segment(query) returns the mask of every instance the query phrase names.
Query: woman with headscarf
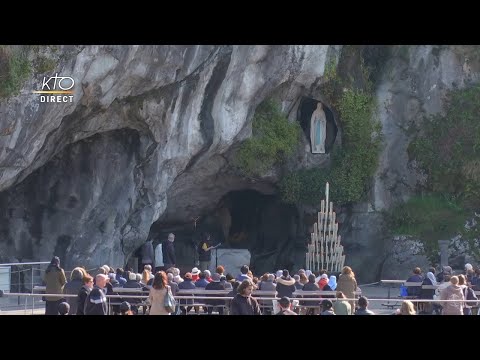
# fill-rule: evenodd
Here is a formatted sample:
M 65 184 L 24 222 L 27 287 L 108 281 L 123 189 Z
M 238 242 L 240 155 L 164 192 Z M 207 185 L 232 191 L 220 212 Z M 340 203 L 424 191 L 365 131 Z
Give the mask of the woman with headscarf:
M 433 299 L 435 294 L 435 289 L 423 289 L 423 285 L 437 286 L 437 282 L 435 276 L 432 272 L 427 272 L 426 276 L 422 283 L 422 286 L 420 290 L 419 297 L 421 299 Z M 419 313 L 426 314 L 430 314 L 433 312 L 435 305 L 430 302 L 420 303 L 419 301 L 418 306 Z
M 58 256 L 54 256 L 47 268 L 43 278 L 46 286 L 46 294 L 58 294 L 63 295 L 64 287 L 67 281 L 64 270 L 60 266 L 60 260 Z M 45 296 L 46 302 L 46 308 L 45 315 L 58 315 L 58 305 L 66 299 L 62 296 Z
M 331 275 L 329 279 L 328 285 L 332 291 L 335 291 L 337 286 L 337 279 L 335 275 Z

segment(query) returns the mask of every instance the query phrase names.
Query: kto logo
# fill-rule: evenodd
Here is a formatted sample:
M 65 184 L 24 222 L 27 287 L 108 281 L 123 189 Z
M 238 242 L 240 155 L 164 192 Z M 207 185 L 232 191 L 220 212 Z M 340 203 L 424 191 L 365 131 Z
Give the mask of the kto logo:
M 33 91 L 33 93 L 38 94 L 52 94 L 50 95 L 40 95 L 40 102 L 54 103 L 58 103 L 73 102 L 73 95 L 69 95 L 74 93 L 73 89 L 75 82 L 72 77 L 60 76 L 56 72 L 55 76 L 49 77 L 44 77 L 42 84 L 42 89 L 37 91 Z

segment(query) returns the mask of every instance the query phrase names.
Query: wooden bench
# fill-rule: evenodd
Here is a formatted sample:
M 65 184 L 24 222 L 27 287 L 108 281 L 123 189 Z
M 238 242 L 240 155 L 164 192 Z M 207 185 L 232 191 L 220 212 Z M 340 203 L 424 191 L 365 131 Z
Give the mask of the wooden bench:
M 405 280 L 381 280 L 381 282 L 385 284 L 389 284 L 402 285 L 406 287 L 420 287 L 425 290 L 434 290 L 438 289 L 441 285 L 424 285 L 420 282 L 408 282 Z M 420 309 L 419 304 L 426 303 L 434 301 L 433 299 L 423 299 L 416 296 L 399 296 L 400 300 L 401 299 L 409 300 L 407 299 L 425 300 L 425 303 L 417 301 L 414 302 L 415 307 L 418 311 Z M 388 300 L 387 304 L 382 304 L 383 306 L 392 307 L 402 305 L 398 301 L 393 304 Z M 480 291 L 474 291 L 478 298 L 480 295 Z M 388 292 L 388 299 L 390 299 L 390 286 Z M 472 307 L 473 309 L 477 309 L 479 307 Z
M 147 300 L 150 290 L 143 290 L 143 288 L 130 288 L 117 287 L 112 288 L 113 294 L 107 295 L 108 303 L 110 306 L 110 312 L 113 310 L 112 306 L 116 306 L 120 305 L 124 301 L 130 302 L 132 306 L 135 306 L 139 308 L 143 306 L 143 314 L 145 314 L 148 306 Z M 135 300 L 140 300 L 140 302 L 132 303 L 131 302 L 130 299 Z
M 220 300 L 225 297 L 225 303 L 224 307 L 228 309 L 227 301 L 232 299 L 225 296 L 231 292 L 231 290 L 206 290 L 203 288 L 197 288 L 195 289 L 180 289 L 175 296 L 179 301 L 179 305 L 185 307 L 193 307 L 198 306 L 207 307 L 211 306 L 205 300 L 212 298 L 215 300 Z M 332 297 L 332 300 L 336 300 L 336 291 L 310 291 L 296 290 L 292 295 L 292 299 L 295 299 L 309 301 L 320 301 L 322 297 L 328 296 Z M 270 291 L 254 290 L 251 295 L 257 299 L 262 310 L 273 309 L 273 302 L 270 300 L 275 300 L 277 295 L 276 290 Z M 194 301 L 191 303 L 182 303 L 183 299 L 192 300 Z M 355 292 L 356 297 L 357 296 L 361 295 L 361 290 Z M 318 308 L 318 305 L 310 305 L 309 307 Z M 297 307 L 307 307 L 307 305 L 297 305 Z M 193 296 L 193 300 L 189 298 Z
M 199 307 L 205 308 L 212 307 L 222 307 L 226 310 L 228 310 L 228 303 L 227 301 L 231 299 L 225 296 L 232 290 L 207 290 L 204 288 L 197 288 L 193 289 L 179 289 L 174 297 L 177 299 L 178 305 L 185 308 L 190 307 L 194 307 L 197 314 Z M 222 305 L 212 305 L 208 304 L 208 299 L 215 300 L 225 300 L 225 303 Z M 187 301 L 185 303 L 181 301 L 181 300 Z

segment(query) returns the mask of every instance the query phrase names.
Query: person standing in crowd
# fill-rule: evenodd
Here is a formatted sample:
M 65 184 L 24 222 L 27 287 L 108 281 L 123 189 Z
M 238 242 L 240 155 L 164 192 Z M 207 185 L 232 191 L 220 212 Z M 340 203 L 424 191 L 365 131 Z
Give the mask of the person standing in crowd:
M 230 315 L 261 315 L 261 311 L 258 303 L 256 299 L 251 296 L 254 286 L 253 282 L 249 279 L 245 279 L 238 287 L 238 292 L 232 300 L 230 306 Z
M 201 241 L 198 247 L 198 252 L 200 265 L 200 270 L 203 271 L 207 270 L 210 268 L 211 256 L 211 251 L 214 247 L 212 246 L 210 241 L 211 237 L 210 233 L 205 233 L 204 237 Z
M 357 283 L 354 274 L 352 270 L 349 266 L 345 266 L 342 270 L 342 272 L 338 279 L 337 284 L 336 290 L 342 292 L 348 299 L 355 299 L 355 292 L 357 288 Z M 349 303 L 350 303 L 352 312 L 356 311 L 355 310 L 355 300 L 350 300 Z
M 77 310 L 76 315 L 84 315 L 85 301 L 91 291 L 93 287 L 93 277 L 87 274 L 83 278 L 83 285 L 80 289 L 77 296 Z
M 64 287 L 67 281 L 64 270 L 60 266 L 60 260 L 58 256 L 54 256 L 47 268 L 43 279 L 45 283 L 46 287 L 46 294 L 60 294 L 60 296 L 46 296 L 46 308 L 45 315 L 58 315 L 58 305 L 64 301 L 63 293 Z
M 466 276 L 462 274 L 461 274 L 459 275 L 458 276 L 459 280 L 458 284 L 462 289 L 462 291 L 464 295 L 465 300 L 474 300 L 472 301 L 466 301 L 464 304 L 463 311 L 464 315 L 472 315 L 472 307 L 477 305 L 478 298 L 475 294 L 474 290 L 470 287 L 469 287 L 467 283 Z
M 154 267 L 155 273 L 157 272 L 165 269 L 164 267 L 163 256 L 163 252 L 162 248 L 163 246 L 162 242 L 158 242 L 160 243 L 155 247 L 155 255 L 154 253 L 155 259 L 155 269 Z
M 85 301 L 84 310 L 84 315 L 108 315 L 108 308 L 106 296 L 101 288 L 95 286 L 91 291 L 87 297 Z M 96 282 L 98 282 L 98 276 L 102 275 L 104 274 L 99 274 L 96 278 Z
M 465 298 L 462 289 L 458 284 L 460 279 L 456 276 L 452 276 L 450 279 L 450 285 L 441 290 L 440 291 L 440 300 L 457 300 L 459 301 L 454 301 L 442 303 L 442 315 L 464 315 L 463 309 Z
M 106 296 L 106 287 L 108 279 L 108 276 L 104 274 L 97 274 L 95 277 L 95 284 L 93 288 L 87 296 L 85 300 L 84 309 L 84 315 L 108 315 L 108 308 Z
M 470 263 L 466 263 L 468 264 L 465 264 L 464 276 L 465 274 L 467 284 L 471 285 L 472 280 L 475 274 L 473 267 Z
M 438 275 L 437 273 L 436 279 L 438 283 L 447 282 L 451 281 L 450 280 L 451 275 L 452 277 L 453 272 L 452 268 L 449 266 L 444 266 L 443 265 L 442 270 Z M 449 276 L 449 280 L 445 280 L 445 276 Z
M 422 283 L 422 288 L 421 287 L 419 298 L 422 299 L 434 299 L 435 289 L 423 289 L 423 285 L 436 286 L 437 284 L 435 276 L 433 272 L 429 271 L 424 279 Z M 435 305 L 431 302 L 418 302 L 417 304 L 420 314 L 430 314 L 434 311 Z M 432 270 L 432 268 L 429 269 Z
M 175 267 L 176 261 L 175 251 L 174 244 L 175 236 L 172 232 L 168 236 L 167 240 L 163 241 L 162 244 L 162 248 L 164 267 L 165 269 L 169 269 L 171 267 Z
M 169 288 L 170 288 L 167 284 L 168 282 L 166 274 L 163 270 L 155 274 L 153 284 L 148 297 L 148 302 L 151 306 L 150 310 L 149 315 L 171 315 L 166 310 L 164 305 L 165 297 Z
M 141 255 L 141 264 L 142 264 L 139 268 L 139 272 L 143 271 L 146 265 L 154 266 L 154 254 L 153 243 L 151 239 L 146 241 L 144 245 L 142 246 Z
M 84 273 L 81 268 L 77 267 L 72 270 L 70 277 L 70 281 L 65 285 L 64 290 L 64 294 L 74 295 L 78 294 L 83 285 L 83 281 Z M 69 315 L 76 314 L 77 312 L 77 307 L 78 301 L 76 297 L 69 297 L 65 300 L 69 305 Z

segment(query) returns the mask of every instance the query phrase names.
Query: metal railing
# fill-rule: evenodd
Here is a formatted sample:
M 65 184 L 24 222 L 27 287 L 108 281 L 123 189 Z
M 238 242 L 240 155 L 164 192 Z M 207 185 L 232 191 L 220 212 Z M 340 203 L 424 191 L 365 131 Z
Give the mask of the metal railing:
M 35 285 L 41 284 L 43 273 L 50 262 L 23 262 L 21 263 L 4 263 L 0 264 L 0 268 L 9 269 L 8 271 L 2 273 L 0 277 L 0 289 L 7 293 L 16 293 L 20 294 L 31 293 Z M 25 309 L 28 307 L 28 298 L 17 295 L 16 303 L 12 302 L 11 299 L 5 299 L 0 302 L 0 306 L 3 308 L 18 308 L 23 305 Z M 32 308 L 35 308 L 35 303 L 32 298 Z M 22 299 L 24 302 L 22 305 Z
M 32 293 L 35 287 L 43 284 L 43 276 L 50 262 L 51 261 L 46 261 L 42 262 L 32 262 L 10 263 L 4 263 L 0 264 L 0 289 L 5 293 L 25 294 Z M 18 309 L 23 306 L 26 309 L 29 305 L 29 297 L 22 295 L 16 295 L 17 297 L 16 302 L 12 301 L 13 297 L 9 296 L 9 298 L 0 299 L 0 309 Z M 35 297 L 32 297 L 31 305 L 32 310 L 39 307 L 44 307 L 44 303 Z M 66 271 L 64 270 L 68 282 L 72 270 Z M 98 268 L 87 269 L 87 272 L 95 270 Z
M 198 306 L 195 302 L 192 304 L 180 304 L 177 300 L 191 300 L 193 301 L 201 299 L 206 300 L 223 300 L 227 301 L 234 298 L 230 296 L 213 296 L 196 294 L 198 295 L 188 295 L 174 296 L 177 301 L 177 306 L 187 307 L 192 306 Z M 0 291 L 0 298 L 19 297 L 31 298 L 33 299 L 45 296 L 59 296 L 59 294 L 26 293 L 9 293 Z M 114 299 L 147 299 L 148 295 L 106 295 L 110 311 L 112 305 L 118 305 L 118 302 L 112 304 Z M 414 303 L 424 303 L 428 302 L 436 304 L 439 304 L 451 302 L 471 302 L 471 300 L 443 300 L 421 299 L 410 299 L 408 300 Z M 318 302 L 323 299 L 315 298 L 293 298 L 290 300 L 309 301 Z M 370 304 L 377 302 L 383 302 L 389 299 L 385 298 L 369 298 L 368 300 Z M 333 303 L 339 300 L 344 301 L 358 301 L 358 299 L 354 299 L 344 298 L 340 299 L 336 298 L 329 298 Z M 35 309 L 33 306 L 30 312 L 27 308 L 27 300 L 25 302 L 24 314 L 35 314 Z M 254 299 L 261 300 L 279 300 L 279 298 L 265 297 L 258 296 Z M 62 297 L 78 297 L 74 294 L 62 294 Z M 150 304 L 142 303 L 138 304 L 131 304 L 138 306 L 147 306 Z M 403 301 L 402 299 L 398 299 L 399 303 Z M 297 305 L 300 308 L 304 305 Z M 36 302 L 32 301 L 32 305 Z M 208 306 L 216 306 L 205 304 Z M 36 310 L 40 310 L 38 307 Z

